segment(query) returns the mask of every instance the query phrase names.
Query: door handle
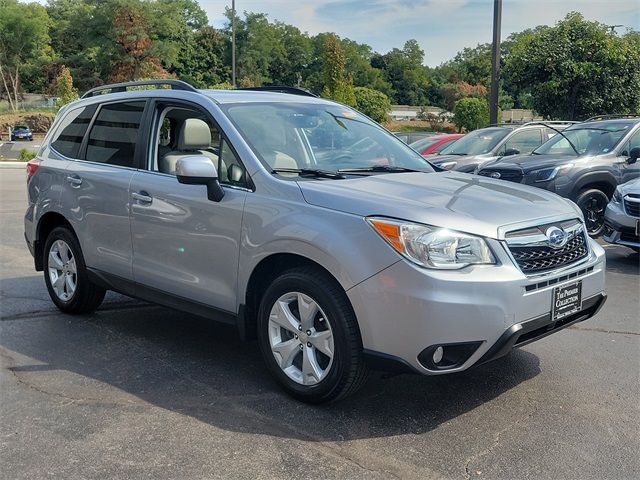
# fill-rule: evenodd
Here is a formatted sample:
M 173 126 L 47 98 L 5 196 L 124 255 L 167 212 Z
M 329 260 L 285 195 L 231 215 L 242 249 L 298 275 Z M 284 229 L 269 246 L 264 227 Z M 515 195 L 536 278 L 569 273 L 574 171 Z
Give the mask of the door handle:
M 82 180 L 79 176 L 75 175 L 70 175 L 66 177 L 66 181 L 73 187 L 78 187 L 82 184 Z
M 143 204 L 150 204 L 152 201 L 152 197 L 145 192 L 135 192 L 131 194 L 133 199 L 134 199 Z

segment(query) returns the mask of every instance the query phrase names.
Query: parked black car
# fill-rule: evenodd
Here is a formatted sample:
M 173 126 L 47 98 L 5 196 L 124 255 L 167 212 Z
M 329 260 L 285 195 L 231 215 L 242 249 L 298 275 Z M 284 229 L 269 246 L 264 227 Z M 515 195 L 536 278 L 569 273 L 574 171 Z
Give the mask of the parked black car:
M 11 130 L 11 141 L 22 140 L 26 140 L 33 141 L 33 134 L 31 130 L 28 126 L 24 125 L 15 125 Z
M 479 175 L 521 183 L 549 190 L 574 201 L 584 213 L 587 228 L 591 236 L 598 237 L 604 229 L 604 215 L 606 207 L 618 184 L 626 182 L 640 176 L 640 165 L 636 162 L 640 151 L 640 117 L 620 118 L 609 119 L 600 117 L 570 127 L 557 135 L 528 155 L 517 155 L 483 163 L 476 171 Z

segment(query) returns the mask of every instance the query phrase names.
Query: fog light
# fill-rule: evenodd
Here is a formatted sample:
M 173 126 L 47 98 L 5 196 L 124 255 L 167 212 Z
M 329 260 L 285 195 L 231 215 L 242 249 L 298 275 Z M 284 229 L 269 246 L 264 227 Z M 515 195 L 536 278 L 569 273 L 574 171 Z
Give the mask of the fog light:
M 443 347 L 439 346 L 435 350 L 433 354 L 433 360 L 434 364 L 437 364 L 442 360 L 444 352 Z

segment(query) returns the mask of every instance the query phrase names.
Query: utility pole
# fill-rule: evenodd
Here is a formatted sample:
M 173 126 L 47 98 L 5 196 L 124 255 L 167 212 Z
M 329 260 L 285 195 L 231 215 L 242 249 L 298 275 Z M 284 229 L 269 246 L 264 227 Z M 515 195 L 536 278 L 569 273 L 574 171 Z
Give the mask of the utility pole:
M 498 123 L 499 92 L 500 70 L 500 56 L 501 34 L 501 26 L 502 0 L 494 0 L 493 29 L 492 58 L 491 83 L 490 98 L 489 106 L 490 110 L 490 124 L 494 124 Z
M 232 83 L 235 88 L 236 86 L 236 27 L 235 25 L 236 21 L 236 17 L 235 0 L 232 0 Z

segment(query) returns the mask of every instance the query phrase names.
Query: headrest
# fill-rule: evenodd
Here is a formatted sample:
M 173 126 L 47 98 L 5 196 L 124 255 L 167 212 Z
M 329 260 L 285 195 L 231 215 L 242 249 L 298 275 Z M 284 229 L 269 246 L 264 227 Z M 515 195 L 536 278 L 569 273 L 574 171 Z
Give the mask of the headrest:
M 211 132 L 207 123 L 200 119 L 194 118 L 189 118 L 184 121 L 180 129 L 178 137 L 178 150 L 197 150 L 210 148 L 211 144 Z

